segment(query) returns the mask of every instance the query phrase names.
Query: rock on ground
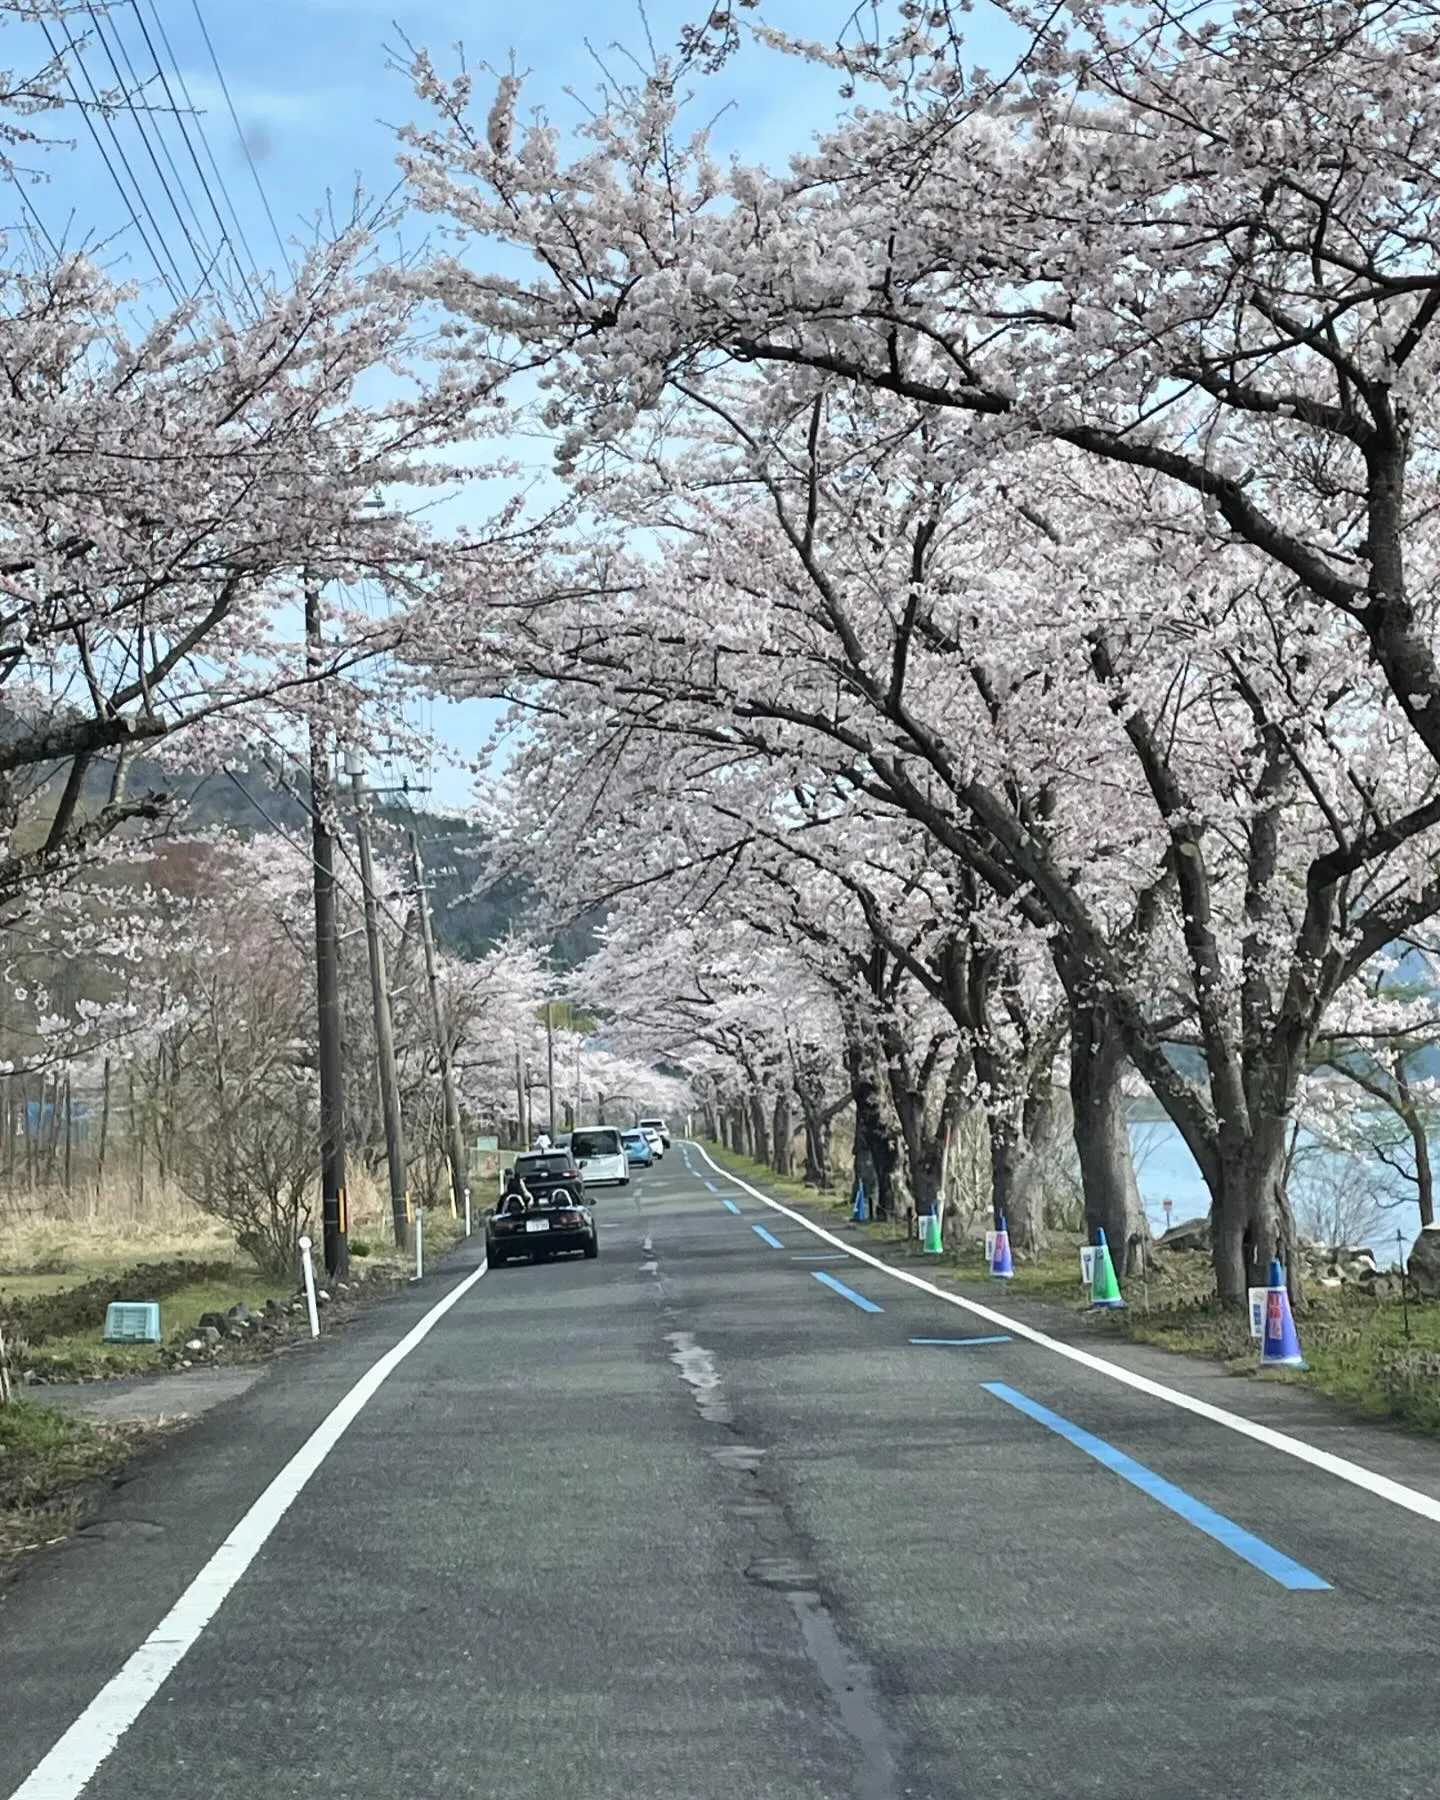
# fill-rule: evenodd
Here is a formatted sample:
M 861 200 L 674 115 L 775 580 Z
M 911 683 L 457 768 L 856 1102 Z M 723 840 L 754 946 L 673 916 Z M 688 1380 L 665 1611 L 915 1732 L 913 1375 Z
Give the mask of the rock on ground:
M 1424 1295 L 1440 1295 L 1440 1224 L 1423 1227 L 1410 1252 L 1407 1264 L 1407 1271 L 1419 1292 Z

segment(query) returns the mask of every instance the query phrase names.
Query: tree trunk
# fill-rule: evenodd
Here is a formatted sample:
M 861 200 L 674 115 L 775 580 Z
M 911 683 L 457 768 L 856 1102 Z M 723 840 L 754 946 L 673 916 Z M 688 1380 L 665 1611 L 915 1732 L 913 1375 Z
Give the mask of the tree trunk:
M 893 1034 L 884 1043 L 888 1053 L 885 1062 L 892 1113 L 898 1124 L 906 1193 L 897 1197 L 906 1212 L 922 1213 L 939 1204 L 942 1173 L 944 1133 L 954 1110 L 942 1096 L 938 1108 L 934 1103 L 934 1092 L 941 1079 L 939 1062 L 933 1048 L 918 1071 L 912 1066 L 905 1042 Z
M 759 1089 L 752 1087 L 749 1094 L 749 1107 L 750 1129 L 753 1147 L 750 1153 L 753 1161 L 767 1165 L 771 1160 L 768 1122 L 766 1116 L 764 1097 Z
M 865 1183 L 874 1217 L 891 1220 L 899 1215 L 901 1182 L 897 1179 L 902 1156 L 899 1135 L 883 1106 L 881 1091 L 865 1047 L 849 1041 L 845 1054 L 855 1108 L 855 1157 L 857 1178 Z
M 45 1183 L 52 1188 L 57 1182 L 60 1164 L 60 1136 L 62 1112 L 62 1078 L 58 1070 L 53 1078 L 53 1087 L 48 1105 L 50 1109 L 48 1129 L 45 1128 L 46 1084 L 42 1076 L 41 1096 L 42 1129 L 46 1129 L 45 1142 Z
M 793 1139 L 794 1131 L 789 1090 L 781 1089 L 776 1095 L 773 1112 L 771 1159 L 772 1166 L 777 1174 L 788 1176 L 793 1173 Z
M 993 1221 L 997 1229 L 1004 1220 L 1013 1250 L 1032 1255 L 1044 1247 L 1043 1196 L 1034 1168 L 1027 1173 L 1026 1164 L 1035 1161 L 1012 1112 L 995 1107 L 987 1110 L 992 1186 Z
M 1435 1224 L 1434 1181 L 1427 1136 L 1423 1123 L 1412 1110 L 1409 1125 L 1412 1137 L 1421 1228 Z
M 1248 1288 L 1267 1285 L 1270 1262 L 1278 1257 L 1285 1267 L 1290 1295 L 1295 1302 L 1303 1301 L 1293 1218 L 1284 1186 L 1286 1119 L 1273 1117 L 1262 1121 L 1248 1133 L 1222 1133 L 1217 1182 L 1212 1185 L 1212 1223 L 1217 1291 L 1222 1302 L 1244 1305 Z
M 103 1185 L 109 1136 L 112 1096 L 112 1059 L 107 1056 L 103 1064 L 102 1091 L 102 1110 L 99 1129 L 95 1175 L 97 1189 Z
M 1421 1229 L 1434 1224 L 1434 1180 L 1426 1127 L 1415 1102 L 1403 1053 L 1396 1061 L 1395 1082 L 1399 1104 L 1398 1109 L 1411 1138 Z
M 830 1165 L 831 1135 L 830 1121 L 823 1107 L 802 1094 L 801 1101 L 805 1142 L 805 1159 L 804 1180 L 807 1185 L 826 1191 L 832 1184 Z
M 5 1076 L 3 1113 L 6 1136 L 5 1163 L 5 1178 L 7 1190 L 13 1191 L 15 1182 L 17 1129 L 16 1090 L 13 1076 Z
M 1071 1007 L 1069 1088 L 1072 1104 L 1074 1141 L 1081 1171 L 1087 1241 L 1094 1243 L 1097 1229 L 1103 1229 L 1117 1267 L 1122 1272 L 1144 1266 L 1150 1234 L 1136 1180 L 1122 1083 L 1126 1059 L 1123 1043 L 1113 1020 L 1102 1007 L 1083 1005 Z

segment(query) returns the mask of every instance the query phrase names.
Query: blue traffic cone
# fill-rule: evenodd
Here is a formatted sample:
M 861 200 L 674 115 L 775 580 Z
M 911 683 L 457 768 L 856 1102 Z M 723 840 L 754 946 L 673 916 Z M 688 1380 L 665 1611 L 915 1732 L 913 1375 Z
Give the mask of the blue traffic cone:
M 1291 1308 L 1282 1263 L 1276 1258 L 1270 1266 L 1261 1357 L 1262 1366 L 1305 1367 Z
M 1121 1294 L 1104 1230 L 1097 1227 L 1090 1302 L 1091 1308 L 1124 1309 L 1125 1302 Z
M 857 1184 L 852 1214 L 852 1222 L 866 1222 L 868 1218 L 868 1202 L 863 1181 Z
M 1014 1271 L 1006 1221 L 1002 1214 L 998 1223 L 990 1269 L 991 1277 L 1010 1280 L 1014 1275 Z
M 943 1254 L 943 1244 L 940 1217 L 936 1211 L 932 1210 L 922 1216 L 922 1254 Z

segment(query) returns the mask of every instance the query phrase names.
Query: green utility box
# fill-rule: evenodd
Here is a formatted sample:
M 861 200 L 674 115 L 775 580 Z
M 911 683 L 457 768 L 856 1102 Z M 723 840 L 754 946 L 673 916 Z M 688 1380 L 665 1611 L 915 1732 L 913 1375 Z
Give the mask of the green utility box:
M 107 1309 L 103 1336 L 106 1343 L 158 1343 L 161 1339 L 160 1306 L 152 1302 L 114 1302 Z

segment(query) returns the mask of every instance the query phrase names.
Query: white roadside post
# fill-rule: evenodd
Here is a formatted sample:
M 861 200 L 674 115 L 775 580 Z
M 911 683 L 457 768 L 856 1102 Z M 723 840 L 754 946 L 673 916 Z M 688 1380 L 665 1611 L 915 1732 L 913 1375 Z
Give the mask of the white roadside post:
M 415 1208 L 415 1252 L 416 1262 L 414 1280 L 418 1282 L 423 1278 L 424 1268 L 424 1211 L 422 1205 L 417 1204 Z
M 314 1264 L 312 1254 L 312 1239 L 307 1235 L 299 1238 L 306 1301 L 312 1338 L 319 1337 L 319 1322 Z
M 472 1211 L 471 1192 L 468 1186 L 463 1190 L 464 1208 L 464 1219 L 465 1235 L 467 1239 L 472 1235 Z

